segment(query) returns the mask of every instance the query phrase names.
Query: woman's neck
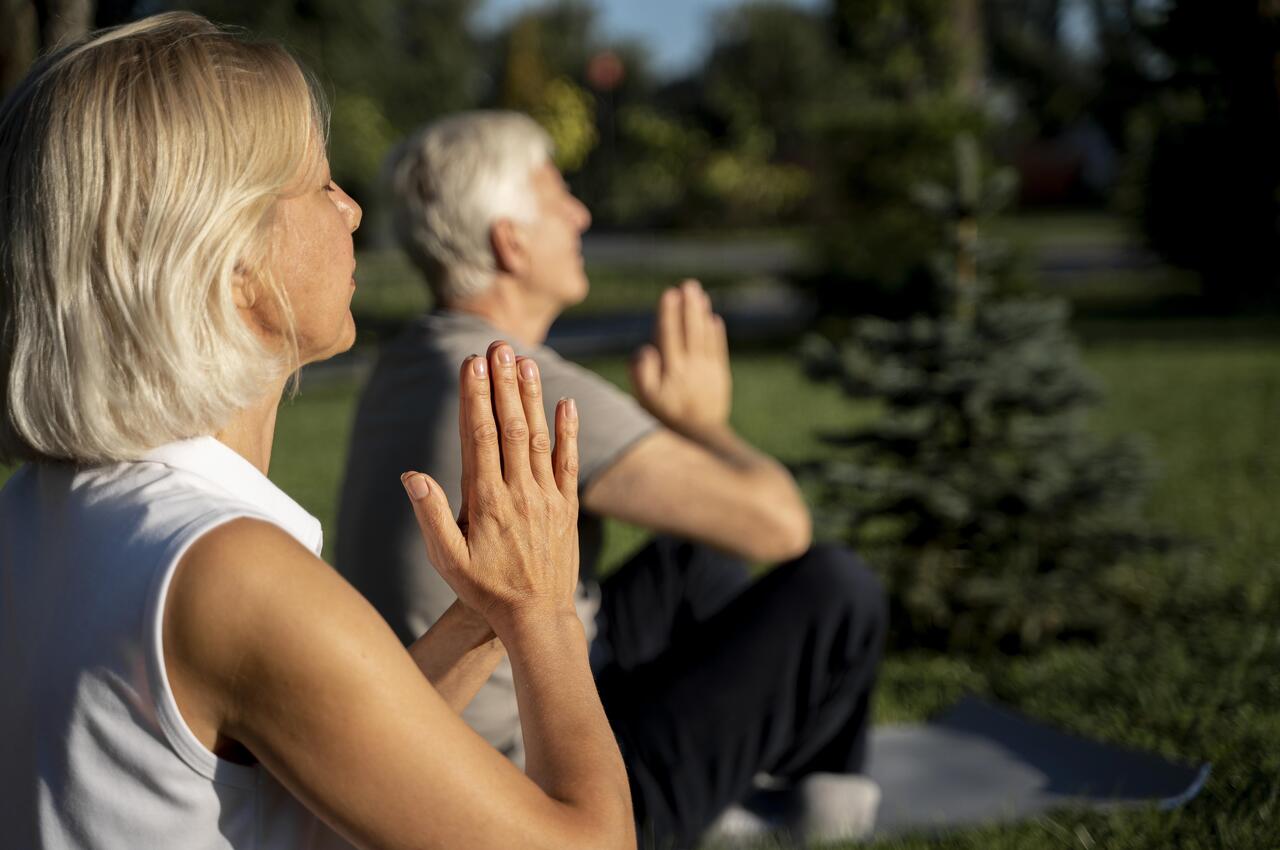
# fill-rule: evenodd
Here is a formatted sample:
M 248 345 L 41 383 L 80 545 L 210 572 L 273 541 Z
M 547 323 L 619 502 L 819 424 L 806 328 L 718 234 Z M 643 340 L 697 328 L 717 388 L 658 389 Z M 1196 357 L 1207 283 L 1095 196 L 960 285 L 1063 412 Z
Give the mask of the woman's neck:
M 269 393 L 259 402 L 238 412 L 213 436 L 249 461 L 264 475 L 268 474 L 279 402 L 283 389 L 282 384 L 276 391 Z

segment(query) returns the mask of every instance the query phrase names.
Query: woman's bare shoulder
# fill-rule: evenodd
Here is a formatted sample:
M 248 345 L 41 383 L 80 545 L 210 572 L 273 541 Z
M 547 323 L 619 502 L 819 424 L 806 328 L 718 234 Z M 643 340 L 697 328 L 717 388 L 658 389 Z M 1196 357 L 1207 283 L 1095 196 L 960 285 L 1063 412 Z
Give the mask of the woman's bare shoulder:
M 359 593 L 328 565 L 278 526 L 255 518 L 237 518 L 206 533 L 190 546 L 173 573 L 164 607 L 164 636 L 166 664 L 197 676 L 215 692 L 229 697 L 243 687 L 246 674 L 269 674 L 265 667 L 289 667 L 302 654 L 333 644 L 355 647 L 401 648 L 383 621 Z

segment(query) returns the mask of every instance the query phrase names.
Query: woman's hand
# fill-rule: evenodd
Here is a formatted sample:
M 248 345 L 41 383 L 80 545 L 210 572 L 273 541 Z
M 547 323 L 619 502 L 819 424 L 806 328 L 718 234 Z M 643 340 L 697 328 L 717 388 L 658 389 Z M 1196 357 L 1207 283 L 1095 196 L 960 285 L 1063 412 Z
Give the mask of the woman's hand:
M 407 472 L 401 479 L 410 496 L 431 561 L 465 604 L 497 630 L 521 613 L 572 612 L 579 558 L 577 531 L 578 418 L 573 400 L 563 400 L 556 406 L 554 452 L 543 411 L 542 390 L 537 365 L 529 358 L 516 358 L 510 345 L 500 341 L 492 343 L 485 357 L 473 356 L 461 368 L 459 424 L 462 448 L 462 503 L 456 520 L 440 485 L 420 472 Z

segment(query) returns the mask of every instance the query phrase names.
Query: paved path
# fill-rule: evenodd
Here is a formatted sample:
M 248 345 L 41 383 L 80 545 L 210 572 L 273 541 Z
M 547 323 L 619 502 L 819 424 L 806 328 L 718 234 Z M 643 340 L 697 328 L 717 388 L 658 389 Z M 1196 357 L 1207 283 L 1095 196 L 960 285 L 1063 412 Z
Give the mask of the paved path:
M 718 298 L 717 310 L 724 316 L 729 336 L 737 344 L 766 342 L 771 340 L 792 338 L 810 327 L 816 311 L 810 299 L 790 289 L 747 286 L 740 291 L 731 291 Z M 548 344 L 564 356 L 575 359 L 599 356 L 628 354 L 652 337 L 653 318 L 651 313 L 621 312 L 562 318 L 549 331 Z M 366 349 L 358 349 L 303 368 L 303 387 L 362 378 L 371 370 L 374 353 Z
M 759 277 L 782 277 L 807 267 L 811 262 L 804 242 L 794 237 L 764 235 L 755 239 L 738 236 L 730 239 L 711 236 L 676 236 L 659 233 L 588 234 L 583 237 L 583 253 L 587 263 L 670 274 L 676 277 L 705 275 Z M 1159 266 L 1159 259 L 1140 246 L 1122 243 L 1046 244 L 1034 250 L 1036 269 L 1046 283 L 1069 285 L 1074 278 L 1110 271 L 1147 270 Z
M 661 234 L 588 234 L 583 241 L 583 254 L 588 263 L 664 273 L 674 276 L 703 275 L 779 278 L 804 267 L 807 258 L 802 243 L 787 237 L 765 236 L 755 240 L 673 236 Z M 724 315 L 731 338 L 737 343 L 753 343 L 793 337 L 809 327 L 817 311 L 808 296 L 786 287 L 744 285 L 717 297 L 717 309 Z M 652 313 L 622 312 L 563 318 L 552 327 L 547 344 L 571 359 L 629 353 L 652 336 Z M 1077 244 L 1043 247 L 1036 256 L 1040 279 L 1050 288 L 1063 290 L 1100 272 L 1155 269 L 1159 260 L 1139 247 L 1120 244 Z M 359 350 L 304 369 L 305 384 L 363 377 L 371 366 L 371 353 Z

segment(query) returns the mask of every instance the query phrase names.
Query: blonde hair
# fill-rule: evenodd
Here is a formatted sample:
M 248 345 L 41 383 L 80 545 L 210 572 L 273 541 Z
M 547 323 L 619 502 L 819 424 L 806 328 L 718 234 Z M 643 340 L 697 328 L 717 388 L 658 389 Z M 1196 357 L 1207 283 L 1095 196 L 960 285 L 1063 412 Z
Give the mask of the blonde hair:
M 485 291 L 498 271 L 490 242 L 491 227 L 500 217 L 528 223 L 537 215 L 536 203 L 529 186 L 530 173 L 552 157 L 554 147 L 548 134 L 530 116 L 510 111 L 474 111 L 454 115 L 420 129 L 390 156 L 390 177 L 395 228 L 402 246 L 423 274 L 437 300 L 444 305 Z
M 325 106 L 310 78 L 283 47 L 226 31 L 192 13 L 167 13 L 92 34 L 41 59 L 0 109 L 0 460 L 52 458 L 88 463 L 134 458 L 165 442 L 213 433 L 236 412 L 260 399 L 272 381 L 296 368 L 298 356 L 291 311 L 280 286 L 267 273 L 270 222 L 276 200 L 322 150 L 327 123 Z M 239 315 L 231 292 L 237 276 L 277 304 L 286 343 L 280 351 L 262 341 Z

